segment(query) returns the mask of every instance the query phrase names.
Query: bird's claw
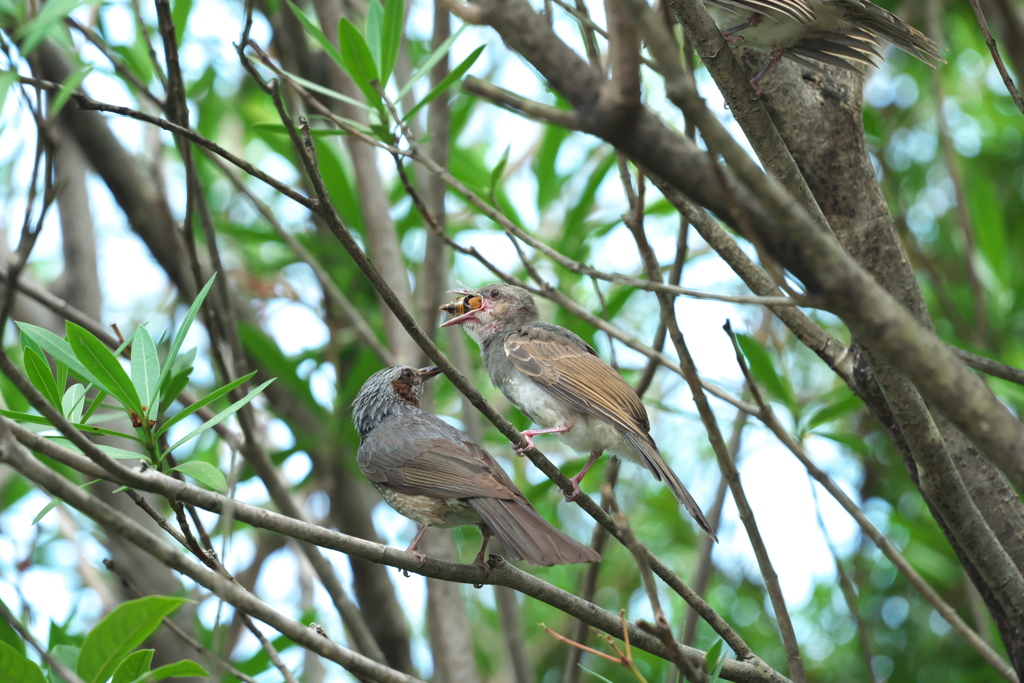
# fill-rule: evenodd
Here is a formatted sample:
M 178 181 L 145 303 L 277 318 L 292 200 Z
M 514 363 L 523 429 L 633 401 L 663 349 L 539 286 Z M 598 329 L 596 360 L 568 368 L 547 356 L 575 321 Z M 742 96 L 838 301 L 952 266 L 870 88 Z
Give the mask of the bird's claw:
M 486 557 L 479 556 L 473 561 L 472 565 L 484 571 L 485 579 L 489 577 L 491 570 L 490 564 Z M 473 587 L 477 589 L 482 588 L 483 584 L 481 583 L 474 583 Z
M 525 434 L 522 436 L 526 442 L 525 446 L 513 442 L 512 445 L 515 452 L 518 456 L 523 456 L 527 452 L 534 449 L 535 445 L 532 436 Z
M 578 499 L 582 492 L 579 487 L 578 483 L 575 479 L 571 479 L 572 488 L 569 493 L 562 492 L 567 502 L 573 502 Z
M 413 547 L 407 549 L 407 551 L 416 557 L 419 561 L 419 567 L 423 567 L 429 557 L 426 554 L 419 550 Z M 399 569 L 400 573 L 406 578 L 410 577 L 408 570 L 403 569 Z

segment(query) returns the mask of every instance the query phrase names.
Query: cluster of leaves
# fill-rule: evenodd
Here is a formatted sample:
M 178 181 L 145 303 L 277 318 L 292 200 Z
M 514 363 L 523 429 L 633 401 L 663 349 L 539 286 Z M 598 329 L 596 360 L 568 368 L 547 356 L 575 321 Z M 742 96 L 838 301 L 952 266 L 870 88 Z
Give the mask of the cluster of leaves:
M 212 464 L 199 460 L 168 466 L 168 455 L 228 418 L 258 395 L 272 380 L 268 380 L 169 445 L 165 442 L 168 430 L 199 410 L 216 402 L 254 376 L 255 371 L 215 389 L 199 400 L 167 417 L 165 413 L 189 383 L 197 353 L 195 348 L 180 354 L 186 335 L 213 283 L 212 277 L 188 310 L 171 343 L 163 365 L 158 359 L 157 346 L 145 325 L 139 325 L 134 333 L 113 352 L 94 335 L 79 325 L 68 321 L 66 339 L 38 326 L 20 323 L 24 372 L 50 405 L 83 433 L 113 437 L 134 444 L 135 450 L 104 444 L 96 445 L 114 459 L 146 458 L 151 466 L 165 472 L 177 471 L 216 491 L 227 492 L 226 480 L 222 472 Z M 16 421 L 49 429 L 55 428 L 45 416 L 29 412 L 2 410 L 1 414 Z M 135 433 L 122 432 L 98 425 L 127 415 Z M 129 348 L 131 375 L 124 368 L 117 356 Z M 78 450 L 66 437 L 48 437 L 66 447 Z M 36 521 L 61 501 L 55 500 L 37 516 Z M 53 370 L 47 359 L 53 359 Z
M 136 649 L 157 630 L 161 623 L 187 600 L 180 598 L 161 596 L 150 596 L 121 603 L 84 635 L 70 635 L 65 626 L 52 624 L 47 649 L 49 657 L 63 665 L 86 683 L 137 683 L 162 680 L 173 677 L 204 676 L 210 675 L 197 663 L 188 659 L 151 669 L 154 649 Z M 45 670 L 26 656 L 26 644 L 7 621 L 0 620 L 0 680 L 4 683 L 62 683 L 64 679 L 57 668 L 47 664 Z
M 365 97 L 365 101 L 354 99 L 294 75 L 289 75 L 306 88 L 364 110 L 370 115 L 371 123 L 369 127 L 350 119 L 343 119 L 353 127 L 388 143 L 395 142 L 395 136 L 389 123 L 392 119 L 382 95 L 392 77 L 402 41 L 405 13 L 404 0 L 390 0 L 385 7 L 377 0 L 369 0 L 364 30 L 360 31 L 347 17 L 341 17 L 338 28 L 338 48 L 333 44 L 320 28 L 299 7 L 289 0 L 289 6 L 306 31 L 335 63 L 350 75 Z M 401 122 L 406 122 L 412 118 L 425 106 L 459 82 L 485 48 L 481 46 L 476 49 L 401 117 Z M 461 33 L 461 29 L 447 38 L 422 62 L 408 80 L 398 88 L 394 101 L 398 104 L 412 91 L 413 87 L 447 56 L 452 45 Z

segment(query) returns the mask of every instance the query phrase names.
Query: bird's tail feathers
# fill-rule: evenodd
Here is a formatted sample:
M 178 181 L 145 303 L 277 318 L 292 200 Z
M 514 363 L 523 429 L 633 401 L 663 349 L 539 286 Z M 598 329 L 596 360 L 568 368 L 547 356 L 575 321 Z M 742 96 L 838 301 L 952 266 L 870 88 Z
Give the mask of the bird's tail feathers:
M 504 544 L 514 559 L 523 559 L 534 565 L 546 566 L 600 561 L 601 557 L 597 552 L 566 535 L 544 520 L 528 503 L 520 499 L 474 498 L 467 501 L 480 515 L 493 532 Z
M 646 439 L 639 434 L 625 433 L 625 437 L 630 444 L 641 457 L 644 464 L 659 481 L 664 481 L 681 505 L 682 504 L 704 532 L 714 541 L 718 542 L 717 536 L 699 506 L 666 462 L 648 435 Z

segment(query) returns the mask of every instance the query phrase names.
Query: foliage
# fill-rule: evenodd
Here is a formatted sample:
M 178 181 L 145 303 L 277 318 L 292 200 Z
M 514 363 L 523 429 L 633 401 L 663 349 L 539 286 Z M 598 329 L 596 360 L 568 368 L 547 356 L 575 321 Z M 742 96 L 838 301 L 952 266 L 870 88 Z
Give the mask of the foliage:
M 390 315 L 326 225 L 250 176 L 237 183 L 267 208 L 261 213 L 198 145 L 191 146 L 196 178 L 187 180 L 183 150 L 171 137 L 153 136 L 150 165 L 172 203 L 191 249 L 220 250 L 222 289 L 211 278 L 189 304 L 133 302 L 128 292 L 110 289 L 104 315 L 135 331 L 115 349 L 91 329 L 68 321 L 55 330 L 18 319 L 19 340 L 7 350 L 47 403 L 114 459 L 139 459 L 161 472 L 185 475 L 203 487 L 264 505 L 265 484 L 252 462 L 224 464 L 237 446 L 215 434 L 274 381 L 276 393 L 258 411 L 271 458 L 310 517 L 350 534 L 362 518 L 388 546 L 405 546 L 413 525 L 372 504 L 354 461 L 358 442 L 347 411 L 357 391 L 382 362 L 322 281 L 339 290 L 383 345 Z M 495 212 L 568 259 L 635 277 L 644 272 L 622 218 L 627 208 L 614 149 L 590 136 L 504 113 L 458 87 L 470 73 L 504 78 L 507 88 L 565 110 L 567 103 L 534 85 L 534 74 L 468 24 L 435 42 L 417 22 L 429 4 L 368 0 L 363 11 L 324 27 L 312 4 L 269 2 L 256 19 L 282 71 L 273 75 L 248 52 L 261 76 L 303 87 L 328 106 L 330 117 L 302 106 L 294 88 L 285 99 L 292 117 L 282 121 L 271 99 L 245 71 L 225 67 L 209 48 L 218 10 L 240 18 L 242 3 L 172 3 L 192 129 L 296 189 L 307 190 L 302 161 L 289 140 L 299 108 L 310 119 L 320 172 L 334 209 L 377 263 L 375 232 L 391 220 L 403 278 L 421 292 L 430 231 L 408 189 L 427 195 L 428 173 L 408 155 L 395 154 L 411 177 L 406 185 L 389 155 L 378 153 L 382 197 L 368 197 L 351 146 L 360 135 L 392 149 L 435 143 L 430 104 L 445 104 L 450 128 L 444 167 L 461 187 L 444 198 L 446 237 L 523 281 L 532 276 L 493 219 Z M 941 339 L 1017 367 L 1024 365 L 1024 276 L 1014 266 L 1024 258 L 1024 237 L 1009 218 L 1024 211 L 1021 116 L 991 76 L 986 48 L 967 7 L 954 7 L 942 17 L 953 50 L 935 80 L 923 65 L 895 54 L 872 79 L 864 121 L 869 152 Z M 741 477 L 750 489 L 778 571 L 802 584 L 785 586 L 811 680 L 983 681 L 995 675 L 813 483 L 817 495 L 763 426 L 736 422 Z M 864 410 L 864 402 L 777 322 L 758 309 L 680 299 L 675 310 L 702 373 L 739 397 L 744 385 L 720 322 L 736 320 L 739 346 L 762 392 L 784 424 L 948 603 L 999 649 L 997 631 L 883 427 Z M 166 66 L 157 18 L 149 9 L 125 22 L 126 5 L 47 1 L 35 15 L 0 0 L 0 25 L 9 62 L 0 64 L 0 113 L 9 130 L 34 131 L 16 74 L 28 75 L 28 57 L 51 43 L 74 58 L 72 71 L 49 103 L 52 114 L 72 105 L 79 83 L 97 100 L 153 106 L 144 89 L 165 96 Z M 137 649 L 185 599 L 152 596 L 122 603 L 97 622 L 99 608 L 51 629 L 50 653 L 88 680 L 121 683 L 201 673 L 186 661 L 152 667 L 153 648 Z M 37 537 L 23 536 L 0 567 L 0 586 L 17 586 L 26 572 L 79 571 L 55 556 L 70 537 L 92 564 L 106 539 L 85 516 L 47 504 L 38 486 L 17 474 L 0 479 L 0 524 L 37 522 Z M 770 667 L 786 671 L 775 620 L 733 504 L 728 502 L 706 598 Z M 279 572 L 254 588 L 284 612 L 331 625 L 332 639 L 350 646 L 331 603 L 309 585 L 308 568 L 288 546 L 226 516 L 208 529 L 214 545 L 243 570 L 253 549 L 252 582 L 262 569 Z M 661 369 L 645 398 L 658 442 L 701 503 L 710 503 L 718 479 L 712 451 L 681 378 Z M 616 494 L 643 542 L 686 581 L 700 564 L 699 537 L 669 492 L 637 468 L 625 468 Z M 585 310 L 649 344 L 660 322 L 654 295 L 564 269 L 524 246 L 529 266 Z M 523 646 L 539 679 L 555 681 L 565 662 L 565 645 L 552 640 L 537 623 L 567 634 L 575 621 L 546 603 L 527 598 L 520 603 Z M 607 544 L 594 603 L 642 619 L 650 610 L 633 557 L 624 547 Z M 541 514 L 570 535 L 586 541 L 593 523 L 522 458 L 500 460 Z M 478 671 L 488 680 L 509 667 L 501 643 L 507 623 L 486 591 L 463 590 Z M 209 650 L 222 654 L 248 676 L 268 675 L 271 657 L 204 611 L 187 623 Z M 541 301 L 542 317 L 576 332 L 635 384 L 648 361 L 564 308 Z M 703 241 L 691 235 L 683 278 L 688 286 L 746 294 Z M 673 261 L 680 217 L 658 193 L 647 187 L 644 226 L 666 271 Z M 59 680 L 0 621 L 0 680 Z M 390 575 L 386 586 L 408 613 L 418 669 L 429 672 L 428 625 L 418 609 L 422 584 Z M 0 378 L 4 415 L 73 450 L 78 449 L 5 378 Z M 26 195 L 31 132 L 0 155 L 5 198 Z M 235 346 L 199 313 L 212 297 L 235 297 Z M 435 411 L 473 426 L 455 387 L 437 381 L 431 400 Z M 497 278 L 470 254 L 450 256 L 450 277 L 479 285 Z M 37 247 L 24 277 L 47 281 L 64 266 L 65 255 Z M 500 397 L 475 359 L 469 377 L 518 428 L 531 424 Z M 704 623 L 691 645 L 709 652 L 709 664 L 734 655 Z M 555 566 L 534 571 L 545 580 L 574 593 L 584 570 Z M 664 681 L 671 664 L 634 649 L 636 676 Z M 622 665 L 587 655 L 580 666 L 596 680 L 622 680 Z M 1024 410 L 1024 389 L 992 378 L 988 385 L 1019 414 Z M 93 29 L 107 57 L 84 50 L 81 34 L 64 22 L 68 13 Z M 846 343 L 851 335 L 831 313 L 806 309 L 817 325 Z M 681 631 L 687 609 L 675 595 L 663 598 L 670 622 Z M 90 492 L 104 486 L 46 458 L 40 459 Z M 510 456 L 506 438 L 486 428 L 481 441 L 494 455 Z M 472 558 L 477 531 L 453 531 L 462 561 Z M 578 471 L 583 459 L 544 442 L 566 473 Z M 663 102 L 664 88 L 645 71 L 645 98 L 652 109 Z M 941 155 L 940 113 L 947 117 L 955 168 Z M 183 352 L 198 317 L 211 341 Z M 67 580 L 72 603 L 93 592 L 81 577 Z M 441 330 L 437 344 L 454 358 L 462 341 Z M 298 645 L 270 636 L 292 665 L 299 660 Z M 232 374 L 215 360 L 214 345 L 246 370 Z M 727 439 L 734 409 L 713 403 Z M 26 607 L 21 621 L 36 630 L 48 621 Z M 840 570 L 856 586 L 851 600 L 838 587 Z M 558 28 L 577 41 L 579 28 L 560 15 Z M 329 67 L 353 80 L 348 90 L 326 75 Z M 353 590 L 371 579 L 353 562 Z M 603 459 L 588 478 L 596 486 L 608 465 Z M 147 262 L 145 279 L 164 281 Z M 315 259 L 315 272 L 294 243 Z M 734 235 L 751 254 L 758 247 Z

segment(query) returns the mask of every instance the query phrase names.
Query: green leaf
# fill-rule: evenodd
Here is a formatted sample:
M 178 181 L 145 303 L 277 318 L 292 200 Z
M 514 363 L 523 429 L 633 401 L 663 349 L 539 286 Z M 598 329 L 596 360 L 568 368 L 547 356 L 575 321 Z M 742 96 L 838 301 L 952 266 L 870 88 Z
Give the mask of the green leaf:
M 424 99 L 417 103 L 402 119 L 407 120 L 411 118 L 424 106 L 446 91 L 466 73 L 480 55 L 485 46 L 480 46 L 475 50 L 461 63 L 454 69 L 439 83 L 430 91 Z
M 0 620 L 0 641 L 9 645 L 20 654 L 24 655 L 26 651 L 26 647 L 24 642 L 20 636 L 6 620 Z M 6 606 L 1 599 L 0 604 Z
M 108 395 L 106 391 L 99 390 L 93 400 L 88 409 L 83 416 L 81 421 L 83 424 L 88 423 L 90 419 L 97 409 L 102 406 L 103 402 Z
M 83 80 L 92 70 L 92 66 L 88 65 L 72 73 L 65 79 L 56 95 L 53 96 L 50 105 L 50 116 L 56 116 L 78 88 Z
M 179 446 L 197 436 L 208 429 L 218 424 L 232 415 L 247 404 L 275 380 L 271 379 L 265 382 L 251 391 L 247 395 L 205 422 L 190 433 L 180 439 L 173 445 L 164 452 L 164 456 L 173 451 Z
M 196 297 L 186 314 L 176 333 L 169 350 L 159 377 L 158 386 L 163 386 L 174 365 L 174 363 L 190 327 L 215 280 L 216 272 L 210 279 Z
M 175 36 L 177 44 L 181 46 L 187 24 L 193 5 L 193 0 L 174 0 L 171 6 L 171 16 L 175 29 Z
M 79 423 L 83 421 L 82 417 L 86 392 L 84 386 L 79 383 L 74 383 L 68 388 L 63 397 L 60 404 L 63 415 L 70 421 L 74 423 Z
M 160 366 L 155 345 L 149 332 L 142 324 L 138 326 L 132 346 L 131 368 L 132 374 L 132 380 L 144 409 L 144 414 L 139 415 L 144 419 L 151 416 L 158 415 L 159 388 Z
M 42 670 L 35 663 L 28 659 L 16 649 L 7 643 L 0 640 L 0 683 L 46 683 Z
M 148 638 L 159 626 L 163 618 L 171 614 L 184 603 L 187 599 L 167 596 L 149 596 L 122 603 L 96 625 L 85 638 L 78 661 L 77 673 L 87 683 L 102 683 L 112 676 L 117 667 L 126 656 Z
M 580 663 L 578 663 L 577 666 L 584 671 L 597 679 L 606 683 L 612 683 L 614 682 L 605 677 L 589 669 Z
M 864 406 L 863 401 L 849 390 L 844 389 L 842 397 L 826 405 L 811 415 L 806 426 L 806 430 L 811 430 L 822 425 L 833 421 L 859 410 Z
M 339 48 L 345 70 L 364 94 L 368 102 L 383 111 L 383 103 L 379 94 L 372 84 L 373 80 L 379 82 L 379 75 L 367 42 L 354 25 L 347 18 L 342 17 L 339 23 L 338 34 Z
M 123 659 L 115 671 L 113 677 L 113 683 L 129 683 L 138 678 L 142 677 L 149 672 L 155 650 L 151 649 L 144 649 L 133 652 Z
M 340 52 L 331 43 L 318 26 L 317 27 L 294 2 L 288 0 L 288 5 L 305 30 L 310 34 L 337 65 L 344 68 L 344 61 Z
M 192 405 L 187 407 L 172 417 L 157 430 L 156 435 L 160 436 L 171 427 L 190 415 L 226 395 L 235 388 L 239 386 L 255 376 L 256 370 L 228 384 L 213 391 Z
M 388 0 L 384 10 L 383 22 L 380 41 L 380 73 L 382 86 L 387 84 L 397 61 L 403 33 L 405 17 L 404 0 Z
M 509 144 L 505 149 L 495 167 L 491 173 L 490 180 L 490 189 L 489 193 L 492 203 L 494 203 L 494 196 L 496 191 L 499 186 L 504 174 L 505 169 L 507 166 L 510 148 Z
M 0 71 L 0 114 L 2 114 L 4 103 L 7 95 L 14 83 L 16 83 L 18 79 L 18 73 L 14 70 L 8 71 Z
M 384 8 L 378 0 L 370 0 L 367 8 L 366 25 L 365 35 L 367 44 L 374 62 L 378 67 L 378 71 L 381 64 L 381 33 L 383 21 Z M 384 82 L 382 79 L 382 86 Z
M 26 375 L 30 381 L 52 406 L 61 407 L 61 395 L 48 363 L 33 348 L 25 348 L 23 357 Z
M 422 78 L 438 63 L 446 56 L 454 42 L 466 27 L 466 24 L 464 24 L 450 36 L 430 54 L 424 62 L 412 75 L 408 81 L 400 88 L 397 100 L 404 98 L 416 83 Z
M 870 450 L 864 439 L 854 434 L 837 432 L 812 432 L 810 433 L 836 442 L 848 447 L 859 456 L 865 457 L 869 455 Z
M 28 338 L 56 360 L 64 364 L 79 378 L 86 381 L 101 386 L 96 378 L 77 358 L 69 343 L 50 331 L 27 323 L 16 322 L 22 334 Z
M 776 370 L 771 355 L 760 343 L 748 335 L 735 334 L 738 344 L 747 361 L 750 371 L 757 382 L 773 397 L 781 401 L 791 408 L 795 406 L 796 402 L 791 386 Z
M 31 523 L 33 525 L 37 524 L 42 519 L 52 510 L 64 502 L 62 498 L 53 498 L 47 503 L 33 519 Z
M 52 33 L 63 29 L 62 23 L 65 17 L 73 10 L 83 4 L 93 4 L 97 0 L 91 0 L 87 3 L 80 0 L 53 0 L 40 4 L 38 12 L 33 19 L 18 28 L 14 33 L 15 37 L 20 41 L 18 47 L 20 54 L 26 56 L 33 52 L 44 39 Z
M 35 516 L 32 522 L 32 526 L 36 524 L 48 514 L 53 509 L 65 501 L 59 498 L 54 498 Z M 84 488 L 100 481 L 103 481 L 100 479 L 96 479 L 80 485 L 79 488 Z
M 135 452 L 113 446 L 106 444 L 96 443 L 95 446 L 112 458 L 116 459 L 127 460 L 145 459 L 147 456 L 143 453 Z M 64 447 L 79 453 L 82 453 L 81 449 L 72 442 L 64 437 L 53 436 L 55 437 L 45 437 L 48 439 L 55 442 Z
M 55 659 L 65 665 L 72 672 L 76 671 L 78 659 L 80 655 L 80 647 L 66 643 L 59 643 L 61 644 L 51 645 L 51 653 Z M 66 679 L 58 674 L 54 668 L 48 666 L 52 683 L 67 683 Z M 53 624 L 51 627 L 51 639 L 53 638 L 54 632 Z M 67 629 L 67 623 L 65 623 L 63 628 Z
M 341 93 L 318 84 L 286 71 L 282 71 L 290 78 L 307 90 L 335 99 L 351 106 L 359 108 L 365 111 L 374 111 L 374 109 L 361 100 L 349 97 Z M 342 117 L 342 120 L 358 128 L 366 128 L 366 126 L 353 120 Z M 321 131 L 313 130 L 311 132 L 315 135 Z M 269 124 L 258 124 L 256 125 L 269 127 Z M 312 121 L 314 117 L 308 116 L 306 117 Z
M 218 468 L 204 461 L 188 461 L 170 469 L 170 471 L 177 471 L 191 477 L 204 487 L 220 493 L 227 493 L 227 484 L 225 476 Z
M 162 666 L 152 670 L 134 680 L 130 683 L 143 683 L 150 680 L 162 680 L 171 677 L 208 677 L 209 673 L 204 668 L 194 661 L 188 660 L 180 660 L 180 661 Z
M 720 638 L 708 649 L 705 660 L 707 670 L 712 674 L 709 683 L 713 683 L 718 680 L 720 672 L 726 659 L 724 651 L 724 641 Z
M 0 414 L 17 422 L 22 423 L 42 425 L 52 429 L 53 425 L 45 418 L 36 414 L 4 410 L 0 409 Z M 134 441 L 141 443 L 141 440 L 136 436 L 102 428 L 93 425 L 78 423 L 74 423 L 74 426 L 81 431 L 90 434 L 113 436 Z
M 138 394 L 131 380 L 113 352 L 88 331 L 72 322 L 67 322 L 67 337 L 72 349 L 79 360 L 97 379 L 97 386 L 103 389 L 137 415 L 142 416 L 141 404 Z

